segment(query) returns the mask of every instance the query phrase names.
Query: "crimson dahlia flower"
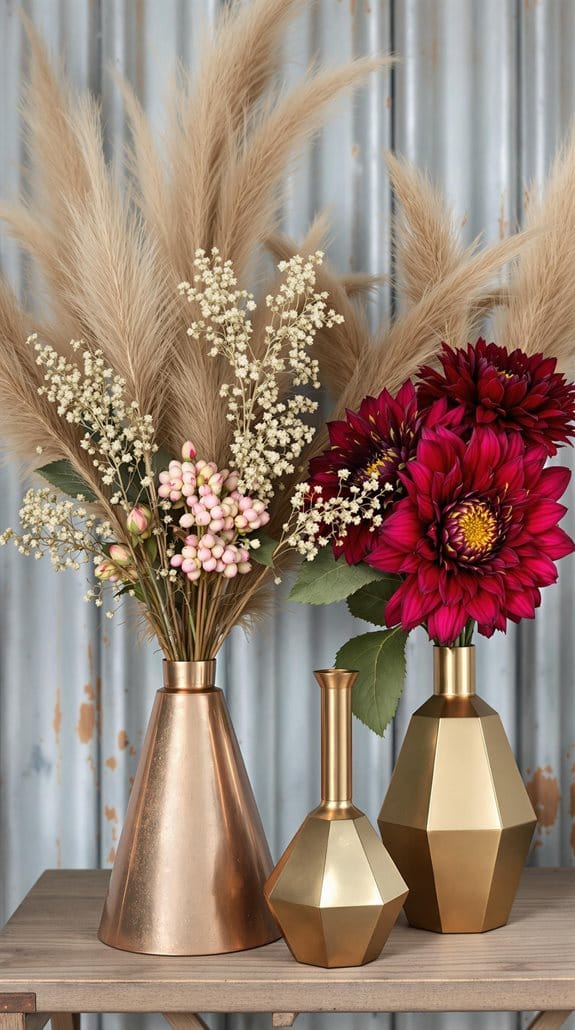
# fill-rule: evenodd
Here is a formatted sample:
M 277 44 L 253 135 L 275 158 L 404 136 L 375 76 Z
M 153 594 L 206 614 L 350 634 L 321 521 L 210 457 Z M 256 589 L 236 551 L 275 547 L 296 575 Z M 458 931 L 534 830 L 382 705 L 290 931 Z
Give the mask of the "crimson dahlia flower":
M 472 425 L 486 425 L 509 432 L 515 430 L 521 432 L 526 443 L 544 446 L 548 455 L 555 455 L 558 444 L 566 443 L 575 431 L 575 387 L 567 383 L 564 376 L 556 372 L 556 360 L 539 354 L 529 356 L 519 349 L 510 352 L 504 347 L 479 339 L 475 345 L 468 344 L 467 349 L 454 350 L 444 342 L 440 358 L 442 372 L 426 366 L 421 369 L 418 396 L 420 406 L 425 410 L 440 397 L 447 397 L 451 407 L 463 406 L 466 420 Z
M 385 388 L 377 398 L 369 396 L 363 400 L 357 413 L 347 409 L 345 420 L 327 423 L 331 448 L 310 461 L 309 488 L 321 487 L 322 497 L 351 496 L 352 487 L 361 487 L 368 478 L 376 477 L 381 488 L 378 495 L 382 514 L 406 491 L 399 475 L 414 456 L 423 424 L 436 425 L 446 421 L 452 425 L 460 419 L 460 412 L 447 412 L 448 405 L 445 399 L 433 404 L 424 419 L 418 411 L 416 392 L 412 382 L 408 380 L 394 398 Z M 337 558 L 343 553 L 348 564 L 358 564 L 374 545 L 374 533 L 370 523 L 364 520 L 361 524 L 348 526 L 342 541 L 332 544 Z
M 544 467 L 547 454 L 544 445 L 526 450 L 518 433 L 506 436 L 487 427 L 475 429 L 468 443 L 451 430 L 441 427 L 423 432 L 415 458 L 400 475 L 406 494 L 383 522 L 376 545 L 365 560 L 377 569 L 403 575 L 403 581 L 386 606 L 385 615 L 389 627 L 400 623 L 405 631 L 425 623 L 430 637 L 440 644 L 451 646 L 470 620 L 477 620 L 479 632 L 489 637 L 495 629 L 505 630 L 508 619 L 533 618 L 540 601 L 540 588 L 557 581 L 556 560 L 575 550 L 575 544 L 557 524 L 567 509 L 557 502 L 569 482 L 570 470 L 562 467 Z

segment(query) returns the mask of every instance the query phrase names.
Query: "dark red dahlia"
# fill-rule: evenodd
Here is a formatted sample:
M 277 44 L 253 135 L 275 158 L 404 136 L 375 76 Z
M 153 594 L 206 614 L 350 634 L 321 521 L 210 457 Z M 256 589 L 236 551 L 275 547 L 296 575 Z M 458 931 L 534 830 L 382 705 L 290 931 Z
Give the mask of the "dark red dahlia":
M 540 601 L 540 588 L 557 581 L 556 560 L 575 550 L 575 544 L 557 524 L 567 509 L 557 502 L 570 480 L 570 471 L 562 467 L 544 467 L 547 455 L 543 446 L 526 450 L 518 433 L 507 436 L 485 427 L 475 429 L 468 443 L 450 429 L 424 430 L 415 458 L 400 475 L 407 493 L 383 522 L 376 545 L 365 560 L 375 568 L 403 575 L 403 581 L 386 606 L 385 615 L 388 626 L 400 624 L 407 631 L 424 623 L 435 642 L 451 646 L 470 620 L 477 620 L 479 632 L 489 637 L 495 629 L 506 630 L 507 619 L 533 618 Z
M 549 455 L 556 454 L 557 445 L 566 443 L 575 431 L 575 386 L 568 383 L 563 375 L 556 372 L 556 360 L 539 354 L 529 356 L 519 349 L 510 352 L 504 347 L 479 339 L 475 345 L 468 344 L 467 349 L 454 350 L 444 342 L 440 360 L 443 372 L 426 366 L 421 369 L 418 390 L 419 405 L 425 410 L 440 397 L 447 397 L 451 407 L 464 406 L 466 420 L 472 425 L 486 425 L 506 431 L 520 431 L 527 445 L 543 445 Z
M 417 407 L 416 391 L 411 381 L 406 381 L 395 398 L 385 389 L 377 398 L 369 396 L 362 401 L 358 412 L 346 410 L 346 419 L 327 423 L 331 447 L 310 461 L 309 487 L 321 487 L 323 497 L 327 499 L 337 495 L 350 496 L 350 487 L 361 487 L 367 478 L 376 477 L 381 488 L 378 495 L 382 512 L 406 492 L 399 474 L 415 455 L 423 421 Z M 344 554 L 348 564 L 358 564 L 374 545 L 374 534 L 369 522 L 365 521 L 356 526 L 349 526 L 342 542 L 332 544 L 336 556 Z M 446 419 L 451 425 L 459 420 L 460 412 L 447 413 L 447 402 L 443 400 L 431 407 L 425 418 L 428 424 L 435 425 Z

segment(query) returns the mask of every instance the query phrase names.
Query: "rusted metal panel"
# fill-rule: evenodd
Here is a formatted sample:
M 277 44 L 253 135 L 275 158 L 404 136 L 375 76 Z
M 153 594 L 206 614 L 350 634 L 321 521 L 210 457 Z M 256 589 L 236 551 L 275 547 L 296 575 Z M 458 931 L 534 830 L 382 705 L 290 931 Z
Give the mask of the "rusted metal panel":
M 575 0 L 317 0 L 290 28 L 284 49 L 282 74 L 288 82 L 297 80 L 314 57 L 330 63 L 358 54 L 392 50 L 402 58 L 395 74 L 375 77 L 354 103 L 337 104 L 325 132 L 288 175 L 283 194 L 283 225 L 300 238 L 314 213 L 327 206 L 332 216 L 330 255 L 339 268 L 390 274 L 391 201 L 382 152 L 391 146 L 427 169 L 450 198 L 468 241 L 481 231 L 490 240 L 506 234 L 521 218 L 575 109 Z M 112 861 L 149 710 L 160 679 L 160 657 L 144 642 L 131 616 L 109 622 L 83 603 L 84 583 L 5 550 L 0 552 L 0 891 L 2 914 L 6 917 L 45 866 L 108 864 Z M 351 634 L 365 631 L 341 606 L 327 611 L 303 609 L 285 602 L 286 584 L 280 602 L 249 643 L 236 633 L 221 660 L 220 671 L 274 853 L 278 855 L 318 796 L 319 762 L 318 697 L 311 670 L 332 663 L 337 648 Z M 539 864 L 575 863 L 575 708 L 573 636 L 574 563 L 564 560 L 558 587 L 548 590 L 536 623 L 479 645 L 478 677 L 484 697 L 500 711 L 541 819 L 531 860 Z M 146 105 L 157 133 L 162 131 L 165 98 L 177 58 L 195 64 L 200 50 L 200 21 L 213 25 L 219 0 L 30 0 L 24 5 L 52 47 L 66 61 L 77 87 L 88 85 L 102 96 L 108 154 L 119 172 L 127 125 L 109 67 L 125 73 Z M 374 820 L 410 715 L 430 691 L 430 650 L 420 632 L 410 640 L 408 681 L 394 729 L 381 740 L 356 724 L 355 795 L 358 803 Z M 0 0 L 0 190 L 15 196 L 23 179 L 18 104 L 26 60 L 15 0 Z M 515 1015 L 332 1015 L 297 1018 L 300 1028 L 428 1030 L 508 1030 L 519 1025 Z M 22 489 L 14 468 L 0 470 L 0 523 L 15 522 Z M 1 237 L 0 265 L 15 285 L 24 290 L 24 267 L 13 244 Z M 387 317 L 394 299 L 389 284 L 384 284 L 372 302 L 372 321 Z M 264 1027 L 262 1017 L 218 1017 L 213 1026 Z M 106 1017 L 110 1029 L 137 1025 L 125 1017 Z

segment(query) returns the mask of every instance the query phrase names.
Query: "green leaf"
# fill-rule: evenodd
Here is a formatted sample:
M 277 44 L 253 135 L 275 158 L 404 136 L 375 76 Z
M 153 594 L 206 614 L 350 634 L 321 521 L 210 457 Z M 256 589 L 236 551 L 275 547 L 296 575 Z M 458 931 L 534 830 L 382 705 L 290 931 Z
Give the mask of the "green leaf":
M 343 600 L 366 584 L 380 578 L 383 574 L 363 563 L 356 565 L 348 565 L 344 558 L 335 559 L 330 548 L 325 547 L 312 562 L 303 561 L 300 567 L 297 579 L 289 595 L 289 600 L 304 604 L 323 605 Z
M 152 536 L 145 540 L 144 546 L 148 559 L 152 565 L 153 565 L 157 557 L 158 551 L 158 546 L 156 536 Z
M 348 598 L 348 609 L 353 616 L 376 625 L 385 626 L 384 613 L 385 605 L 401 584 L 400 578 L 391 574 L 385 574 L 382 578 L 366 585 Z
M 123 596 L 128 594 L 133 591 L 135 598 L 139 601 L 145 604 L 145 597 L 141 585 L 137 582 L 133 583 L 127 583 L 120 588 L 114 591 L 114 597 L 118 599 Z
M 36 470 L 39 475 L 62 492 L 75 498 L 78 494 L 82 494 L 87 502 L 96 501 L 96 496 L 73 467 L 69 461 L 63 459 L 52 462 Z
M 352 704 L 354 714 L 378 735 L 382 735 L 395 714 L 403 688 L 405 676 L 405 646 L 408 635 L 398 627 L 393 629 L 363 634 L 351 639 L 337 652 L 336 667 L 357 670 L 359 674 L 353 689 Z
M 260 541 L 260 546 L 254 550 L 250 549 L 250 559 L 259 564 L 269 567 L 273 567 L 273 557 L 279 542 L 264 534 L 259 534 L 254 537 Z

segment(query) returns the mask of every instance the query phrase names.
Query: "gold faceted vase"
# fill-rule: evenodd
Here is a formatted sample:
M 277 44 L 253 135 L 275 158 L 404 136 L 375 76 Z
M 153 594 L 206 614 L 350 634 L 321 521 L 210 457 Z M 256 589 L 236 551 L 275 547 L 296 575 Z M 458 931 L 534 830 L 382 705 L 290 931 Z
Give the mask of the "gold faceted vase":
M 322 803 L 306 819 L 266 883 L 265 892 L 269 905 L 295 958 L 300 962 L 326 967 L 358 966 L 378 957 L 397 918 L 407 893 L 406 885 L 367 817 L 352 804 L 351 690 L 358 673 L 330 668 L 315 673 L 321 689 L 322 743 Z
M 382 838 L 410 888 L 405 908 L 408 921 L 415 927 L 446 933 L 483 932 L 506 924 L 537 820 L 498 714 L 475 693 L 475 647 L 434 647 L 434 695 L 412 717 L 378 820 Z
M 105 944 L 132 952 L 163 955 L 197 955 L 223 953 L 257 947 L 277 939 L 279 934 L 265 903 L 262 887 L 273 865 L 254 798 L 222 692 L 215 687 L 215 661 L 196 662 L 164 662 L 164 688 L 157 693 L 123 827 L 98 935 Z

